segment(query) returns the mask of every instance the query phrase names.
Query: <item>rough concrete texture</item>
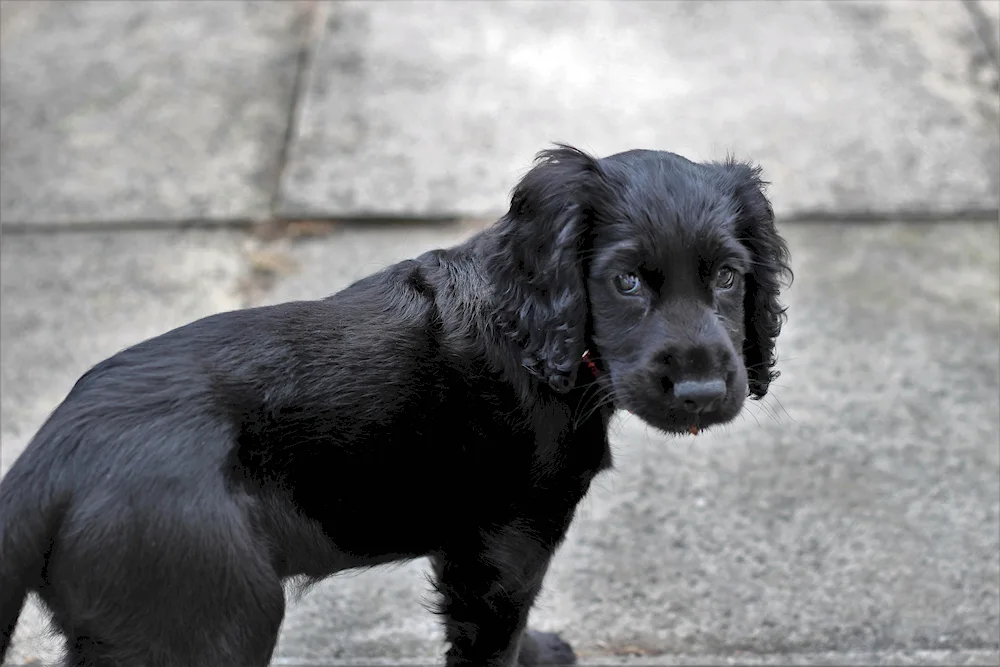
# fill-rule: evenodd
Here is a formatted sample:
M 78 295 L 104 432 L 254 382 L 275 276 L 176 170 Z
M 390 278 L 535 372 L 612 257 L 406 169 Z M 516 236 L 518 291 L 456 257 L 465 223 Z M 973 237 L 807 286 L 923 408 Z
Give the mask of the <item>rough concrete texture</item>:
M 997 665 L 998 653 L 994 650 L 917 650 L 913 651 L 901 651 L 843 652 L 765 654 L 740 652 L 724 655 L 689 654 L 685 655 L 672 654 L 653 656 L 618 656 L 595 659 L 583 658 L 578 663 L 583 666 L 602 667 L 622 666 L 633 667 L 658 667 L 722 665 L 784 665 L 795 666 L 810 665 L 835 667 L 884 665 L 888 666 L 917 665 L 946 665 L 950 667 L 961 665 Z M 437 664 L 424 660 L 402 659 L 376 659 L 360 661 L 356 660 L 332 659 L 315 661 L 278 658 L 272 661 L 273 667 L 359 667 L 366 666 L 403 667 L 430 667 Z
M 203 316 L 245 305 L 245 240 L 230 232 L 163 232 L 4 236 L 0 245 L 0 421 L 0 467 L 5 472 L 53 408 L 66 396 L 76 379 L 94 364 L 127 346 Z M 10 659 L 14 665 L 32 658 L 51 661 L 58 654 L 59 642 L 48 636 L 39 607 L 32 603 L 22 618 Z
M 1000 0 L 970 0 L 974 7 L 970 7 L 970 11 L 973 13 L 974 21 L 980 22 L 987 42 L 987 50 L 992 56 L 995 62 L 1000 58 L 997 52 L 1000 47 Z
M 641 146 L 671 150 L 695 159 L 719 159 L 731 152 L 764 164 L 779 215 L 940 214 L 997 208 L 1000 175 L 996 70 L 966 5 L 951 1 L 701 2 L 607 2 L 484 3 L 479 1 L 401 2 L 367 0 L 320 5 L 317 26 L 322 32 L 312 47 L 287 167 L 283 174 L 279 212 L 289 216 L 424 215 L 495 215 L 501 211 L 508 191 L 538 148 L 559 140 L 602 154 Z
M 718 659 L 750 664 L 995 664 L 1000 650 L 1000 536 L 997 529 L 1000 504 L 1000 233 L 991 224 L 830 225 L 785 226 L 798 276 L 787 297 L 791 316 L 779 348 L 783 373 L 767 401 L 751 404 L 736 424 L 694 437 L 667 438 L 629 417 L 618 420 L 613 439 L 618 468 L 598 479 L 558 557 L 532 621 L 539 628 L 563 632 L 591 665 L 631 656 L 632 664 L 704 664 Z M 205 314 L 247 304 L 244 266 L 252 268 L 258 286 L 249 302 L 257 304 L 327 295 L 387 263 L 463 239 L 470 227 L 335 227 L 327 237 L 250 244 L 230 234 L 4 236 L 2 247 L 2 445 L 6 466 L 83 370 L 119 348 Z M 442 648 L 437 619 L 421 606 L 429 597 L 423 560 L 403 565 L 340 575 L 318 586 L 289 606 L 275 665 L 438 660 Z M 33 606 L 19 627 L 13 661 L 53 657 L 58 643 L 43 638 L 41 613 Z
M 2 3 L 0 81 L 0 217 L 5 225 L 228 218 L 249 218 L 267 215 L 276 186 L 309 3 L 301 2 L 186 1 L 158 2 L 44 2 L 33 0 Z

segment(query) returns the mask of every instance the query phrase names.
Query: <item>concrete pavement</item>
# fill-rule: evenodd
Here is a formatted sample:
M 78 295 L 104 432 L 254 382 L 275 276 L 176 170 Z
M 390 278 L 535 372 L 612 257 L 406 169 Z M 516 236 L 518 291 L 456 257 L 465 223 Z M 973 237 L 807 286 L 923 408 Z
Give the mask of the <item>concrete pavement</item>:
M 997 24 L 1000 2 L 589 3 L 339 2 L 0 3 L 0 465 L 4 471 L 82 371 L 120 348 L 215 311 L 327 294 L 390 262 L 463 239 L 504 206 L 508 190 L 539 148 L 561 139 L 601 153 L 636 146 L 664 148 L 696 158 L 723 157 L 728 149 L 763 162 L 798 277 L 788 296 L 791 318 L 779 346 L 783 374 L 766 401 L 751 404 L 737 424 L 693 438 L 666 438 L 628 417 L 615 424 L 616 470 L 598 480 L 554 565 L 532 623 L 565 633 L 588 664 L 997 664 L 1000 659 L 1000 235 L 996 218 L 1000 173 Z M 421 604 L 429 594 L 421 562 L 330 579 L 290 605 L 275 665 L 429 664 L 441 655 L 441 632 Z M 54 660 L 59 650 L 33 605 L 20 623 L 12 661 Z M 398 224 L 301 223 L 300 218 L 347 220 L 374 216 L 415 219 Z
M 3 2 L 0 74 L 0 166 L 4 172 L 0 214 L 5 228 L 145 222 L 249 220 L 276 213 L 293 218 L 494 216 L 529 156 L 551 141 L 568 141 L 602 154 L 639 146 L 660 146 L 694 158 L 715 158 L 730 151 L 768 164 L 777 212 L 785 217 L 924 216 L 994 211 L 1000 198 L 998 151 L 996 0 L 835 0 L 808 2 L 492 2 L 445 0 L 330 2 L 52 2 Z
M 30 2 L 4 2 L 0 16 L 3 56 L 0 60 L 0 167 L 4 173 L 0 210 L 5 225 L 168 221 L 218 219 L 251 219 L 267 215 L 280 169 L 289 107 L 293 102 L 301 42 L 309 15 L 304 3 L 174 2 Z
M 777 212 L 783 216 L 950 213 L 998 206 L 995 73 L 965 8 L 958 2 L 636 2 L 455 3 L 449 0 L 400 4 L 364 1 L 326 7 L 319 39 L 305 74 L 305 103 L 300 107 L 282 183 L 279 211 L 290 216 L 342 215 L 495 215 L 529 154 L 548 141 L 567 141 L 604 155 L 642 145 L 664 146 L 694 159 L 709 159 L 730 151 L 769 163 Z M 352 178 L 361 164 L 371 178 Z

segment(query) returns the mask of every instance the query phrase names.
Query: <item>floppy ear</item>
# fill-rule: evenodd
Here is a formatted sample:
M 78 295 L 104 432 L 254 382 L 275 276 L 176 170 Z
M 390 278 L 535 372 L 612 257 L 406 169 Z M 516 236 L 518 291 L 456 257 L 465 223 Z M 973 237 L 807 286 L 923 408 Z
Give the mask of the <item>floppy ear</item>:
M 487 265 L 498 287 L 499 311 L 502 326 L 511 339 L 523 366 L 558 392 L 565 392 L 573 388 L 584 351 L 588 306 L 580 252 L 588 227 L 588 207 L 584 199 L 589 186 L 599 179 L 599 169 L 596 158 L 562 144 L 537 154 L 535 165 L 514 188 L 508 213 L 498 221 L 494 246 L 487 259 Z
M 762 189 L 767 185 L 762 180 L 760 167 L 745 163 L 736 162 L 731 159 L 726 165 L 727 170 L 735 177 L 734 186 L 738 209 L 737 234 L 742 243 L 750 250 L 752 266 L 747 278 L 744 302 L 745 323 L 744 358 L 748 373 L 749 391 L 752 398 L 759 399 L 766 395 L 771 381 L 781 374 L 774 369 L 777 360 L 775 350 L 776 340 L 786 319 L 786 308 L 779 299 L 783 278 L 790 284 L 793 278 L 787 245 L 776 229 L 771 205 Z

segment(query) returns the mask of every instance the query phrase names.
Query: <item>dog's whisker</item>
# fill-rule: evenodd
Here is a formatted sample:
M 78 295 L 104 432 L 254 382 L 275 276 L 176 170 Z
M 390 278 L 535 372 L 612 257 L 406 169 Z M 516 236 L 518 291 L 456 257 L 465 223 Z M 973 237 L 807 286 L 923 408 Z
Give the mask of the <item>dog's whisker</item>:
M 764 413 L 766 415 L 774 422 L 779 425 L 781 424 L 780 420 L 777 414 L 775 413 L 774 408 L 764 401 L 763 400 L 758 402 L 758 405 Z
M 609 390 L 608 394 L 598 399 L 593 406 L 593 407 L 589 409 L 583 419 L 577 422 L 578 425 L 584 423 L 599 410 L 604 407 L 615 404 L 615 396 L 613 390 Z
M 574 412 L 573 420 L 574 426 L 578 426 L 586 421 L 593 413 L 588 406 L 594 401 L 599 405 L 604 399 L 601 398 L 601 393 L 604 389 L 599 382 L 595 381 L 585 388 L 582 396 Z M 586 417 L 581 419 L 580 415 L 586 413 Z
M 773 414 L 776 419 L 780 420 L 780 414 L 778 410 L 772 401 L 774 401 L 774 397 L 772 393 L 767 394 L 760 402 L 762 406 L 766 406 L 772 415 Z
M 787 417 L 794 423 L 797 421 L 792 416 L 785 408 L 781 402 L 776 395 L 772 392 L 769 396 L 775 401 Z
M 741 411 L 741 415 L 746 414 L 744 413 L 749 413 L 756 423 L 758 427 L 761 427 L 761 424 L 757 417 L 750 409 L 750 403 L 744 403 L 744 410 Z

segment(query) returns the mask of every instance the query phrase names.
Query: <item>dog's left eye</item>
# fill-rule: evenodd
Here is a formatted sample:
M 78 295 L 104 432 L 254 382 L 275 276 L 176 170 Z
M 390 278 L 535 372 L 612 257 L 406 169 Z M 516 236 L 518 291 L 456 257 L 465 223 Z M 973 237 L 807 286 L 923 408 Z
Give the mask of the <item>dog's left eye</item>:
M 622 294 L 633 295 L 637 293 L 641 287 L 641 282 L 636 274 L 628 272 L 616 275 L 614 279 L 614 283 L 616 287 Z
M 729 289 L 735 284 L 736 274 L 734 270 L 728 267 L 721 267 L 716 273 L 714 283 L 715 289 Z

